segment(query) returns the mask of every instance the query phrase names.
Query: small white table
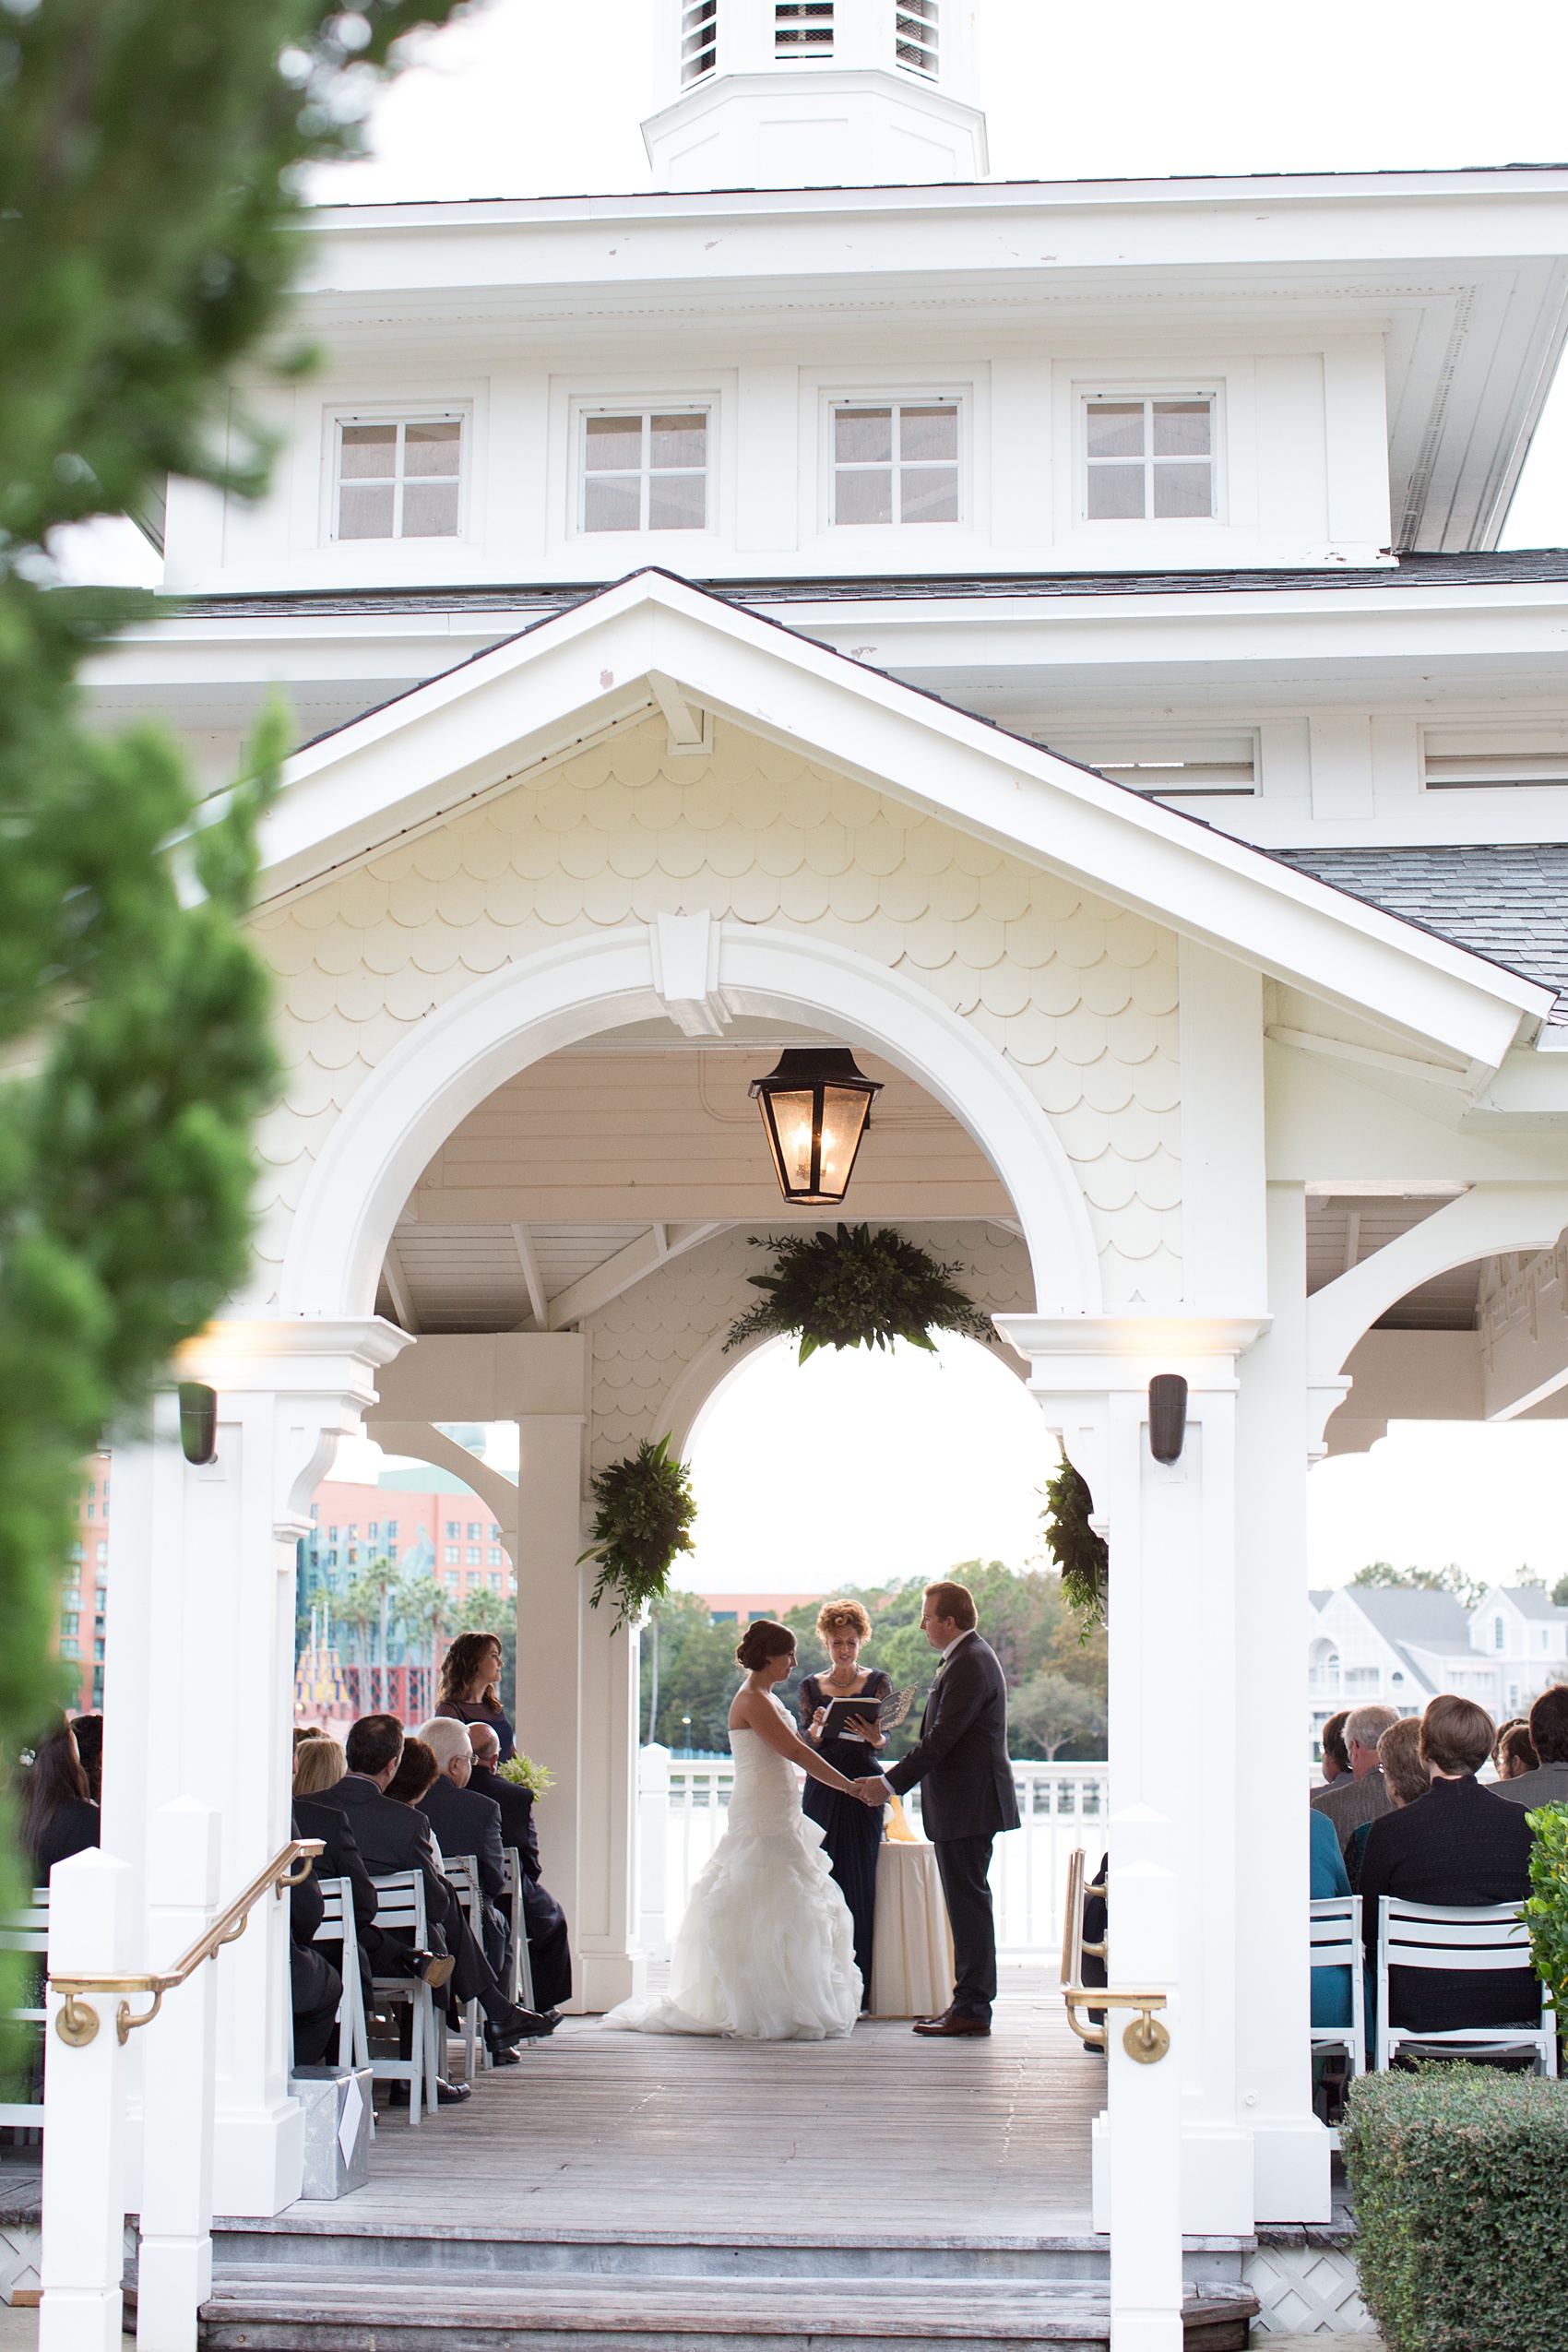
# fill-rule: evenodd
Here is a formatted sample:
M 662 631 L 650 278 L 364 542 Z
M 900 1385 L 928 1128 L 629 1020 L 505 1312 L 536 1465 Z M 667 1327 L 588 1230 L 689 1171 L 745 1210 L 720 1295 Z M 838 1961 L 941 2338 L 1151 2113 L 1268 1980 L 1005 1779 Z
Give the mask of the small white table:
M 950 1930 L 932 1844 L 885 1839 L 879 1850 L 870 2013 L 876 2016 L 907 2017 L 941 2014 L 950 2003 L 954 1983 L 954 1960 Z

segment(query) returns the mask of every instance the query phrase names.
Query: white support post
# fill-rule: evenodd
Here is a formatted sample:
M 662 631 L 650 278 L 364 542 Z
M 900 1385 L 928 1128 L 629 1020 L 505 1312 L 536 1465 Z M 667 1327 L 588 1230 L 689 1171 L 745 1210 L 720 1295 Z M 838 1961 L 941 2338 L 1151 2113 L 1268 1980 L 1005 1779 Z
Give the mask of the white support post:
M 1103 2136 L 1111 2243 L 1111 2352 L 1182 2352 L 1182 2025 L 1178 1990 L 1178 1887 L 1175 1874 L 1160 1858 L 1170 1852 L 1171 1824 L 1167 1816 L 1142 1803 L 1113 1813 L 1111 1820 L 1113 1928 L 1109 1930 L 1110 1983 L 1117 1989 L 1168 1991 L 1169 2001 L 1160 2019 L 1171 2037 L 1171 2049 L 1155 2063 L 1138 2061 L 1126 2049 L 1126 2030 L 1142 2023 L 1136 2013 L 1121 2008 L 1107 2011 L 1108 2131 Z
M 589 1608 L 592 1570 L 576 1564 L 583 1547 L 583 1415 L 529 1414 L 519 1419 L 517 1744 L 553 1771 L 556 1782 L 537 1805 L 543 1881 L 562 1904 L 571 1927 L 575 1974 L 574 2010 L 598 2013 L 643 1990 L 646 1974 L 636 1918 L 636 1719 L 638 1636 L 627 1628 L 612 1634 L 613 1607 Z
M 662 1954 L 668 1947 L 667 1883 L 670 1795 L 670 1751 L 659 1742 L 642 1746 L 639 1755 L 639 1837 L 638 1868 L 640 1941 L 647 1955 Z
M 119 2352 L 122 2333 L 125 2223 L 125 2050 L 117 2033 L 118 1993 L 82 1996 L 94 2013 L 97 2028 L 81 2047 L 71 2046 L 56 2030 L 65 1999 L 50 1990 L 45 2047 L 40 2352 Z M 124 1862 L 93 1849 L 57 1865 L 52 1876 L 48 1954 L 50 1978 L 125 1974 L 131 1969 L 132 1873 Z
M 137 2352 L 196 2352 L 198 2309 L 211 2293 L 211 2222 L 217 1968 L 228 1963 L 208 1962 L 166 1999 L 160 2015 L 145 2029 L 147 2078 L 157 2091 L 147 2102 L 144 2125 L 137 2330 Z M 152 1817 L 148 1851 L 148 1954 L 152 1971 L 165 1970 L 199 1938 L 218 1907 L 220 1816 L 187 1798 L 160 1807 Z M 263 1896 L 261 1909 L 273 1907 L 273 1898 Z

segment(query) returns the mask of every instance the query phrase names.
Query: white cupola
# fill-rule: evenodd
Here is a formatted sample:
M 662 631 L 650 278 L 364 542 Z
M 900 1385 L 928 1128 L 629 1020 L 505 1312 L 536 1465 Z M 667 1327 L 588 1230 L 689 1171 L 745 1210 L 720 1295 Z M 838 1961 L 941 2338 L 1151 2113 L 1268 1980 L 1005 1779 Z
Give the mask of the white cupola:
M 666 0 L 661 71 L 669 99 L 641 127 L 656 180 L 669 191 L 975 182 L 988 172 L 984 115 L 971 101 L 975 0 Z

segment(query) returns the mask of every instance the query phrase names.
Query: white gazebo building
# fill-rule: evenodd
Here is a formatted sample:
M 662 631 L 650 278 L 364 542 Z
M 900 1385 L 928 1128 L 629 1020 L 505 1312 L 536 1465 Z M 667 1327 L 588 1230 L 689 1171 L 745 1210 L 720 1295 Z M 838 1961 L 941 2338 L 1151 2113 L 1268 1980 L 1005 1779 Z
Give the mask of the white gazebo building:
M 588 1608 L 581 1552 L 588 1474 L 667 1430 L 681 1445 L 722 1377 L 758 1222 L 782 1214 L 746 1086 L 790 1042 L 848 1045 L 885 1084 L 849 1205 L 963 1255 L 1015 1366 L 1089 1485 L 1111 1549 L 1111 1983 L 1166 1994 L 1170 2058 L 1137 2065 L 1114 2029 L 1094 2167 L 1118 2347 L 1179 2344 L 1182 2246 L 1328 2217 L 1330 2141 L 1311 2103 L 1301 1720 L 1307 1466 L 1410 1413 L 1499 1420 L 1567 1410 L 1568 1034 L 1568 556 L 1494 552 L 1568 321 L 1568 172 L 1524 170 L 1075 185 L 990 184 L 966 54 L 969 9 L 932 0 L 667 6 L 668 100 L 643 127 L 661 194 L 329 209 L 313 216 L 300 315 L 326 362 L 308 382 L 236 386 L 282 437 L 272 495 L 255 508 L 170 485 L 166 612 L 130 631 L 93 673 L 99 709 L 171 713 L 219 786 L 262 698 L 281 683 L 304 738 L 268 828 L 255 940 L 273 968 L 288 1084 L 262 1134 L 264 1218 L 251 1282 L 183 1368 L 220 1394 L 217 1461 L 187 1466 L 175 1420 L 116 1459 L 103 1849 L 126 1866 L 132 1956 L 159 1940 L 160 1808 L 215 1804 L 225 1897 L 287 1840 L 295 1544 L 344 1431 L 462 1470 L 504 1528 L 519 1576 L 519 1741 L 554 1765 L 544 1873 L 573 1919 L 581 2002 L 596 2011 L 637 1989 L 636 1645 Z M 215 2205 L 229 2216 L 275 2216 L 299 2192 L 302 2113 L 286 2082 L 287 1920 L 275 1904 L 217 1969 Z M 139 2135 L 156 2144 L 160 2021 L 128 2050 L 132 2210 Z M 435 1423 L 516 1420 L 520 1479 L 483 1472 Z M 1185 1446 L 1169 1466 L 1149 1451 L 1150 1378 L 1187 1380 Z M 1194 1705 L 1245 1771 L 1193 1769 Z M 220 1740 L 199 1691 L 230 1693 Z

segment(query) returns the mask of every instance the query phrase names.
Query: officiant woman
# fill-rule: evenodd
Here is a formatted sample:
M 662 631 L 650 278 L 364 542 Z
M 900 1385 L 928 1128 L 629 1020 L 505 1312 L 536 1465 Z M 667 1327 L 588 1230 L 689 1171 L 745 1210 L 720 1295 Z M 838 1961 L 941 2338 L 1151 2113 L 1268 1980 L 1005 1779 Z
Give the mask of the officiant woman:
M 824 1737 L 823 1725 L 828 1704 L 835 1698 L 863 1696 L 879 1701 L 892 1694 L 890 1677 L 880 1669 L 860 1668 L 859 1652 L 872 1632 L 870 1617 L 858 1601 L 839 1598 L 824 1603 L 815 1624 L 832 1662 L 826 1673 L 805 1676 L 799 1688 L 799 1702 L 803 1735 L 837 1771 L 853 1780 L 881 1772 L 873 1752 L 885 1744 L 885 1735 L 871 1723 L 863 1732 Z M 803 1811 L 824 1831 L 824 1850 L 853 1918 L 854 1957 L 863 1983 L 862 2007 L 870 2007 L 876 1877 L 885 1812 L 808 1779 L 803 1797 Z

